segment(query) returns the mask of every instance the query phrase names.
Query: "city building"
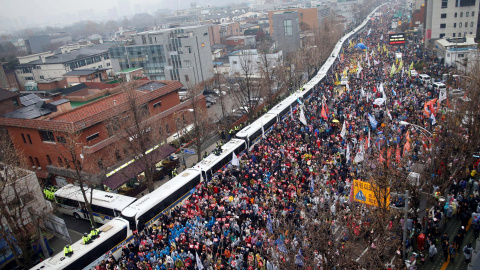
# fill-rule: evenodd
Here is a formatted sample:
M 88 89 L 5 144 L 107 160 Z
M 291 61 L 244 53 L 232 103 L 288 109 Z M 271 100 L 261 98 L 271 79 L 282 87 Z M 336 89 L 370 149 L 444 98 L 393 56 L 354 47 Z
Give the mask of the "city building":
M 251 35 L 253 36 L 234 36 L 226 38 L 226 42 L 225 40 L 226 45 L 231 46 L 248 46 L 254 48 L 256 47 L 256 41 L 255 36 Z
M 300 32 L 298 15 L 298 11 L 279 11 L 272 14 L 273 34 L 273 39 L 276 43 L 278 49 L 282 50 L 285 55 L 297 51 L 300 47 Z
M 214 24 L 208 26 L 208 31 L 210 39 L 210 44 L 213 45 L 223 43 L 225 43 L 225 38 L 227 38 L 231 36 L 240 35 L 240 24 L 237 22 L 228 22 L 230 23 Z
M 18 92 L 14 92 L 6 90 L 0 88 L 0 115 L 13 111 L 20 108 L 21 104 L 20 103 L 20 93 Z
M 136 81 L 125 86 L 121 85 L 113 89 L 103 96 L 84 103 L 75 108 L 67 95 L 63 97 L 57 96 L 52 102 L 46 103 L 42 100 L 30 98 L 30 105 L 24 103 L 24 107 L 0 117 L 0 125 L 7 129 L 16 150 L 24 155 L 31 168 L 36 171 L 37 177 L 47 179 L 54 184 L 70 182 L 74 179 L 75 169 L 80 167 L 84 176 L 99 184 L 105 181 L 113 181 L 125 183 L 131 179 L 123 174 L 110 173 L 133 158 L 122 151 L 125 140 L 121 140 L 118 135 L 118 123 L 126 124 L 129 117 L 128 93 L 124 90 L 132 86 L 135 91 L 137 104 L 148 111 L 148 119 L 143 121 L 161 123 L 161 130 L 146 132 L 164 132 L 164 136 L 170 136 L 176 132 L 175 112 L 185 110 L 192 107 L 191 101 L 180 103 L 178 91 L 182 86 L 178 81 Z M 163 145 L 160 140 L 152 152 L 159 161 L 171 154 L 175 149 L 169 145 Z M 75 154 L 76 163 L 66 148 L 61 146 L 69 138 L 74 139 L 78 148 Z M 135 165 L 124 165 L 125 169 L 134 170 L 137 175 L 143 172 L 142 168 L 133 163 Z M 202 94 L 195 99 L 199 108 L 205 109 L 205 99 Z
M 299 24 L 302 30 L 309 30 L 318 29 L 320 22 L 318 15 L 319 10 L 316 8 L 297 8 L 295 9 L 290 9 L 270 11 L 268 13 L 270 31 L 270 35 L 273 36 L 275 31 L 274 22 L 272 18 L 274 14 L 278 14 L 284 12 L 296 12 Z
M 175 80 L 179 81 L 186 87 L 194 85 L 213 78 L 213 65 L 209 34 L 208 33 L 208 26 L 192 26 L 169 29 L 156 30 L 139 33 L 133 37 L 133 45 L 128 45 L 113 47 L 109 50 L 112 58 L 119 62 L 119 70 L 123 70 L 131 68 L 143 68 L 143 74 L 151 80 Z
M 435 50 L 439 59 L 443 60 L 445 65 L 453 66 L 457 66 L 457 68 L 468 66 L 468 61 L 472 62 L 474 58 L 476 59 L 477 48 L 477 44 L 475 41 L 475 35 L 467 35 L 466 37 L 456 38 L 444 38 L 433 41 Z M 471 57 L 470 53 L 474 53 Z
M 123 78 L 127 82 L 129 82 L 140 78 L 144 78 L 145 77 L 143 73 L 143 68 L 131 68 L 129 69 L 123 70 L 119 72 L 115 73 L 118 75 Z
M 81 46 L 79 45 L 75 46 L 63 47 L 53 52 L 46 52 L 30 55 L 17 57 L 20 63 L 15 68 L 15 72 L 20 85 L 25 86 L 27 82 L 37 82 L 40 80 L 56 78 L 62 78 L 63 74 L 79 69 L 106 69 L 108 75 L 112 75 L 113 69 L 108 49 L 113 43 L 104 43 L 99 45 Z
M 65 77 L 68 84 L 69 85 L 86 82 L 102 82 L 107 79 L 107 70 L 109 69 L 103 68 L 87 68 L 85 69 L 80 69 L 71 71 L 64 74 L 63 73 L 63 77 Z
M 337 0 L 336 7 L 336 13 L 339 15 L 343 16 L 346 20 L 347 24 L 356 23 L 356 20 L 355 15 L 358 11 L 363 1 L 355 0 Z
M 467 35 L 476 35 L 480 0 L 425 0 L 425 46 L 429 46 L 434 45 L 432 41 L 446 37 L 447 38 L 465 37 Z
M 247 75 L 253 78 L 261 78 L 261 70 L 265 65 L 264 61 L 265 57 L 261 56 L 256 49 L 251 49 L 249 50 L 241 50 L 230 53 L 228 57 L 230 66 L 229 76 L 234 77 L 241 77 Z M 283 64 L 283 51 L 276 51 L 274 52 L 266 54 L 266 60 L 270 69 L 277 67 Z

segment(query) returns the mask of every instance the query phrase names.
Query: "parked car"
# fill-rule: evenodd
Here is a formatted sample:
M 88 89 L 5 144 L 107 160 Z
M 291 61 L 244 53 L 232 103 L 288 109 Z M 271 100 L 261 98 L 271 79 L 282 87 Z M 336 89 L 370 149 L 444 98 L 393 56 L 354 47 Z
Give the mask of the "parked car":
M 214 95 L 219 96 L 219 90 L 210 89 L 206 89 L 203 91 L 203 95 L 207 96 L 208 95 L 212 95 L 212 96 Z
M 206 102 L 213 104 L 216 104 L 216 100 L 213 96 L 207 95 L 205 96 Z

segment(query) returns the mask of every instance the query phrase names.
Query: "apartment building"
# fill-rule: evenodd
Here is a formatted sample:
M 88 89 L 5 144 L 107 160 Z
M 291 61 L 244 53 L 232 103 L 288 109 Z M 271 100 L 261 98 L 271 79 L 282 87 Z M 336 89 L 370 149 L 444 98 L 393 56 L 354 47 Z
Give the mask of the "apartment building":
M 108 49 L 113 43 L 102 43 L 104 44 L 85 46 L 70 46 L 59 49 L 53 52 L 44 52 L 36 54 L 18 57 L 20 64 L 15 67 L 15 72 L 19 83 L 23 86 L 29 82 L 37 82 L 41 80 L 57 78 L 61 78 L 64 74 L 77 69 L 106 69 L 108 74 L 112 74 L 113 68 L 108 51 Z
M 431 46 L 434 40 L 444 38 L 462 38 L 468 35 L 476 35 L 480 0 L 426 0 L 425 3 L 425 46 Z
M 144 75 L 151 80 L 174 80 L 179 81 L 186 87 L 200 83 L 213 78 L 213 66 L 210 41 L 208 30 L 208 26 L 191 26 L 171 29 L 167 29 L 148 31 L 139 33 L 133 37 L 133 44 L 129 45 L 113 47 L 109 50 L 111 57 L 119 62 L 120 70 L 132 68 L 143 68 Z
M 272 14 L 273 34 L 273 39 L 276 43 L 278 49 L 282 50 L 285 55 L 289 53 L 297 51 L 300 47 L 300 29 L 298 16 L 298 11 L 279 11 Z

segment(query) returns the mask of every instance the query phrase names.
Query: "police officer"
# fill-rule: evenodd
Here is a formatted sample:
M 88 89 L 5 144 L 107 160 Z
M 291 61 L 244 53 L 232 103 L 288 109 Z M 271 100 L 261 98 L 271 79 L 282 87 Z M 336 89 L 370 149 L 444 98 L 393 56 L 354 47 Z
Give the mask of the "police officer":
M 239 128 L 236 124 L 235 126 L 235 134 L 238 133 L 239 129 Z
M 99 234 L 99 230 L 97 229 L 93 226 L 91 227 L 90 238 L 93 239 L 97 238 Z
M 71 246 L 67 244 L 64 248 L 64 256 L 69 256 L 69 257 L 73 254 L 73 250 Z
M 231 128 L 229 132 L 229 139 L 228 137 L 229 141 L 233 136 L 234 134 L 234 130 Z
M 90 239 L 91 240 L 89 235 L 87 234 L 89 233 L 84 233 L 83 238 L 82 236 L 82 240 L 85 245 L 90 243 Z
M 177 168 L 174 168 L 172 171 L 172 177 L 176 177 L 178 175 L 177 170 Z

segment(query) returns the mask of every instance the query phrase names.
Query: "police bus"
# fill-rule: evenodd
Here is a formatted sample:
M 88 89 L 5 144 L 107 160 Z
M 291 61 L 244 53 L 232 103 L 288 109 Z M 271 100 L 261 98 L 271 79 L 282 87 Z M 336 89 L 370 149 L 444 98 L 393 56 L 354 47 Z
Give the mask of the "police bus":
M 86 189 L 85 191 L 88 201 L 91 197 L 91 206 L 95 222 L 104 224 L 111 220 L 115 217 L 120 215 L 122 210 L 134 202 L 136 198 L 108 192 L 97 190 L 94 189 L 91 194 L 91 189 Z M 79 186 L 68 184 L 55 192 L 55 202 L 58 207 L 58 211 L 65 214 L 73 216 L 78 219 L 89 219 L 89 217 L 84 198 Z

